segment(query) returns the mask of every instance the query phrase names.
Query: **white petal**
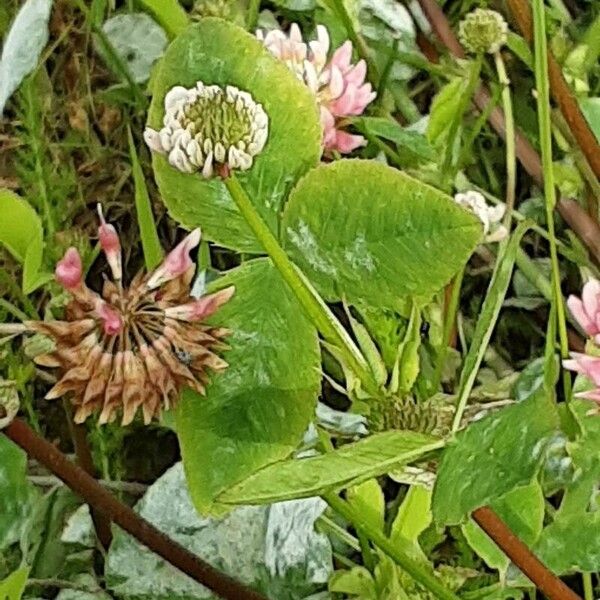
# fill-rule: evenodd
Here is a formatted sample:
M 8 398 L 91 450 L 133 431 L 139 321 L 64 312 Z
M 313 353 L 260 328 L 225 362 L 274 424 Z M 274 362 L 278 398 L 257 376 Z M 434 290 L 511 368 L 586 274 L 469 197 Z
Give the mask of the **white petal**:
M 166 152 L 162 145 L 159 132 L 147 127 L 144 132 L 143 136 L 146 144 L 151 150 L 160 153 Z
M 204 178 L 208 178 L 212 177 L 213 171 L 213 155 L 212 151 L 210 151 L 207 156 L 205 160 L 204 166 L 202 170 L 202 174 Z
M 180 86 L 175 86 L 166 94 L 164 102 L 164 106 L 167 111 L 183 100 L 187 99 L 188 94 L 188 90 L 184 87 Z
M 218 142 L 217 142 L 214 147 L 214 156 L 216 160 L 217 161 L 221 163 L 225 161 L 225 156 L 226 154 L 225 149 L 222 143 Z

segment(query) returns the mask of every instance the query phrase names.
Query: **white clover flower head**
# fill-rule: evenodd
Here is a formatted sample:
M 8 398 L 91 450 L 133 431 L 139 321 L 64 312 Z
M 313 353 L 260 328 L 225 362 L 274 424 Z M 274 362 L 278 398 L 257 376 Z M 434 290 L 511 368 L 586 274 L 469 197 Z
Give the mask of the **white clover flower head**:
M 459 193 L 454 196 L 454 201 L 459 205 L 476 215 L 481 221 L 483 225 L 484 241 L 489 243 L 502 241 L 508 234 L 508 230 L 500 223 L 506 211 L 506 205 L 502 203 L 495 206 L 489 206 L 482 194 L 476 191 L 468 191 L 464 193 Z
M 176 85 L 166 94 L 164 102 L 165 112 L 162 129 L 158 131 L 148 127 L 144 133 L 144 139 L 151 150 L 168 156 L 169 164 L 185 173 L 201 172 L 206 179 L 212 177 L 215 171 L 222 176 L 226 176 L 230 170 L 249 170 L 253 163 L 253 158 L 263 150 L 268 136 L 268 117 L 261 104 L 257 103 L 249 93 L 230 85 L 223 88 L 217 85 L 206 85 L 200 81 L 191 89 Z
M 478 8 L 468 14 L 459 24 L 459 38 L 464 47 L 472 53 L 477 54 L 489 53 L 493 54 L 499 51 L 501 47 L 505 45 L 507 40 L 508 25 L 501 14 L 493 10 Z

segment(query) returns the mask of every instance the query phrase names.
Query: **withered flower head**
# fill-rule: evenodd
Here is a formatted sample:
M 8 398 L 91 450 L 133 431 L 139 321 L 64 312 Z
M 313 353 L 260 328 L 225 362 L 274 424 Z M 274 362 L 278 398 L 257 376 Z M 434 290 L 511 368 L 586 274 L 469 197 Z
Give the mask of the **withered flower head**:
M 190 286 L 195 266 L 188 253 L 200 242 L 200 230 L 196 229 L 174 248 L 155 271 L 136 275 L 128 287 L 122 286 L 121 249 L 116 229 L 105 222 L 101 214 L 99 238 L 112 274 L 112 280 L 106 279 L 100 295 L 85 286 L 81 258 L 75 248 L 69 248 L 55 269 L 56 280 L 72 295 L 64 321 L 26 322 L 28 329 L 51 337 L 56 344 L 52 352 L 35 357 L 37 364 L 58 369 L 60 378 L 45 397 L 51 400 L 68 394 L 76 408 L 75 421 L 80 423 L 93 413 L 99 413 L 100 424 L 113 421 L 120 414 L 123 425 L 131 423 L 140 407 L 146 424 L 176 403 L 184 385 L 203 394 L 208 378 L 208 371 L 222 371 L 228 364 L 215 353 L 225 347 L 222 339 L 228 332 L 224 329 L 206 325 L 201 322 L 217 311 L 234 293 L 233 287 L 196 299 L 190 296 Z

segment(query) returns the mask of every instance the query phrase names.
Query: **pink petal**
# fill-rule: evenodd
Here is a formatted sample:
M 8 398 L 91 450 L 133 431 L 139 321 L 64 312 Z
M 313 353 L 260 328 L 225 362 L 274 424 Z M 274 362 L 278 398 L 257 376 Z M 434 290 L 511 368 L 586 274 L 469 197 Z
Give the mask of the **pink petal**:
M 121 251 L 121 247 L 119 237 L 114 226 L 106 222 L 103 215 L 101 205 L 98 203 L 98 212 L 101 224 L 98 230 L 98 234 L 100 245 L 105 254 L 113 275 L 114 279 L 119 280 L 122 278 Z
M 352 43 L 348 40 L 334 52 L 330 64 L 332 66 L 337 66 L 343 73 L 350 67 L 352 55 Z
M 339 152 L 343 154 L 347 154 L 359 147 L 364 146 L 366 142 L 365 138 L 359 135 L 353 135 L 343 131 L 338 130 L 336 137 L 336 148 Z
M 366 63 L 362 58 L 359 62 L 346 73 L 344 78 L 347 84 L 351 84 L 357 87 L 361 86 L 364 82 L 366 75 Z
M 587 335 L 593 335 L 598 333 L 595 323 L 590 318 L 584 307 L 582 300 L 572 294 L 567 300 L 567 305 L 574 318 L 575 318 Z M 585 293 L 585 286 L 584 291 Z
M 574 397 L 587 399 L 597 401 L 595 402 L 600 402 L 600 389 L 596 388 L 596 389 L 580 392 L 576 393 Z
M 201 230 L 198 228 L 193 231 L 169 253 L 161 265 L 153 273 L 147 283 L 147 286 L 151 289 L 155 288 L 185 273 L 194 264 L 189 255 L 190 252 L 199 244 L 201 236 Z
M 121 332 L 123 325 L 122 318 L 118 312 L 105 302 L 100 300 L 96 307 L 96 313 L 103 322 L 103 329 L 106 334 L 113 336 Z
M 235 286 L 231 286 L 213 294 L 202 297 L 195 301 L 187 304 L 166 309 L 165 314 L 169 317 L 185 321 L 198 321 L 206 319 L 216 312 L 220 307 L 230 300 L 235 291 Z
M 600 332 L 600 282 L 595 279 L 591 279 L 583 286 L 582 295 L 583 307 L 589 319 L 594 323 L 595 331 L 587 333 L 595 334 Z
M 70 247 L 66 252 L 64 256 L 57 264 L 55 270 L 55 276 L 58 283 L 62 285 L 65 289 L 70 290 L 77 288 L 81 285 L 83 278 L 83 271 L 81 258 L 76 248 Z
M 349 115 L 355 105 L 356 88 L 351 87 L 347 87 L 342 96 L 329 104 L 329 109 L 334 116 L 341 117 Z
M 332 67 L 329 71 L 329 78 L 328 91 L 331 98 L 335 99 L 340 97 L 344 91 L 344 79 L 342 73 L 338 67 Z
M 585 354 L 577 353 L 570 353 L 571 360 L 564 360 L 563 365 L 565 368 L 583 374 L 594 381 L 598 385 L 600 385 L 600 357 L 596 357 Z

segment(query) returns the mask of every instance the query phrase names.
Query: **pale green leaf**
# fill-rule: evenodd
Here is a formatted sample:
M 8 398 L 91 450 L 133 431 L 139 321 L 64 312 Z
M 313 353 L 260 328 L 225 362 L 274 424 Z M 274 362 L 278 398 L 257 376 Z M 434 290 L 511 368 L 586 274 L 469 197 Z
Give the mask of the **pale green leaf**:
M 450 80 L 438 93 L 434 98 L 431 105 L 429 119 L 427 127 L 427 139 L 434 145 L 439 144 L 443 137 L 448 131 L 455 117 L 461 106 L 465 89 L 466 83 L 464 79 L 457 77 Z
M 545 501 L 542 489 L 538 482 L 535 481 L 528 485 L 511 491 L 501 498 L 491 503 L 492 509 L 508 526 L 515 535 L 528 546 L 532 546 L 539 536 L 542 530 L 545 510 Z M 471 547 L 482 557 L 488 566 L 505 572 L 509 565 L 509 559 L 492 540 L 472 519 L 463 525 L 464 534 Z
M 356 512 L 361 515 L 361 519 L 369 522 L 371 526 L 383 532 L 385 513 L 385 501 L 382 489 L 376 479 L 371 479 L 348 489 L 346 493 L 346 499 Z
M 26 0 L 22 5 L 5 37 L 0 60 L 0 117 L 2 114 L 7 100 L 19 86 L 26 76 L 34 70 L 49 37 L 48 23 L 52 6 L 52 0 Z
M 230 365 L 223 373 L 214 377 L 205 397 L 189 390 L 185 393 L 176 414 L 177 429 L 192 499 L 201 514 L 218 510 L 213 504 L 218 495 L 266 465 L 288 457 L 299 443 L 313 415 L 320 386 L 320 357 L 316 330 L 304 315 L 301 308 L 269 260 L 259 259 L 246 263 L 218 280 L 218 287 L 236 285 L 235 296 L 214 316 L 214 322 L 231 330 L 232 334 L 227 340 L 232 348 L 223 355 Z
M 40 218 L 32 207 L 26 201 L 10 190 L 0 188 L 0 213 L 2 217 L 0 221 L 0 244 L 4 245 L 18 262 L 24 263 L 30 243 L 43 238 L 42 226 Z
M 392 524 L 390 535 L 391 540 L 403 539 L 417 544 L 419 535 L 432 523 L 431 504 L 431 498 L 432 494 L 431 490 L 419 485 L 413 485 L 409 489 L 404 499 Z
M 21 450 L 4 436 L 0 434 L 0 551 L 19 540 L 22 532 L 27 523 L 34 503 L 37 496 L 34 488 L 29 483 L 26 476 L 27 457 Z
M 434 160 L 435 156 L 434 150 L 426 137 L 418 132 L 404 128 L 398 123 L 389 118 L 377 117 L 357 117 L 353 122 L 359 130 L 368 135 L 379 137 L 394 143 L 398 149 L 403 150 L 421 160 L 426 161 L 430 161 Z
M 241 183 L 262 217 L 274 232 L 278 231 L 279 215 L 288 192 L 300 176 L 317 163 L 321 154 L 321 130 L 315 98 L 306 86 L 302 83 L 252 35 L 232 24 L 215 18 L 207 18 L 185 30 L 170 46 L 161 62 L 153 88 L 154 94 L 149 114 L 149 125 L 158 129 L 162 126 L 165 94 L 175 85 L 193 87 L 198 80 L 211 84 L 236 86 L 250 93 L 256 101 L 262 104 L 269 118 L 269 135 L 265 148 L 255 159 L 251 170 L 237 174 Z M 204 180 L 200 174 L 184 174 L 170 166 L 165 157 L 155 153 L 153 159 L 155 174 L 162 197 L 173 218 L 188 228 L 201 226 L 206 238 L 228 247 L 247 252 L 262 252 L 262 248 L 235 206 L 221 180 Z
M 598 141 L 600 142 L 600 97 L 593 97 L 591 98 L 582 98 L 580 101 L 580 106 L 590 127 L 594 133 Z
M 142 83 L 149 79 L 153 65 L 163 54 L 167 44 L 167 37 L 164 30 L 149 15 L 142 13 L 130 13 L 126 14 L 120 14 L 110 18 L 102 25 L 102 29 L 116 54 L 135 82 Z M 101 52 L 102 46 L 98 45 Z
M 553 403 L 542 390 L 526 400 L 505 408 L 471 424 L 457 435 L 455 440 L 445 450 L 439 468 L 433 496 L 433 516 L 439 525 L 460 523 L 475 509 L 487 504 L 516 488 L 530 483 L 536 475 L 543 459 L 545 448 L 549 440 L 558 428 L 558 417 Z
M 533 549 L 537 556 L 554 572 L 559 575 L 571 572 L 594 572 L 600 569 L 600 516 L 600 511 L 577 514 L 573 514 L 557 520 L 544 529 L 538 542 Z
M 29 567 L 24 566 L 10 574 L 9 576 L 0 582 L 0 600 L 21 600 L 26 584 L 29 573 Z
M 377 306 L 396 307 L 401 296 L 427 296 L 439 290 L 466 262 L 481 237 L 481 224 L 474 216 L 456 205 L 449 196 L 390 167 L 374 161 L 360 160 L 341 160 L 318 167 L 305 176 L 292 192 L 284 214 L 283 225 L 286 247 L 292 258 L 303 270 L 327 300 L 336 301 L 345 296 L 350 303 L 359 301 Z
M 355 485 L 377 476 L 387 473 L 391 469 L 415 460 L 425 454 L 442 447 L 443 442 L 428 435 L 407 431 L 389 431 L 372 436 L 323 455 L 300 459 L 294 459 L 273 464 L 263 469 L 254 475 L 223 493 L 219 498 L 221 502 L 235 504 L 255 504 L 317 495 Z

